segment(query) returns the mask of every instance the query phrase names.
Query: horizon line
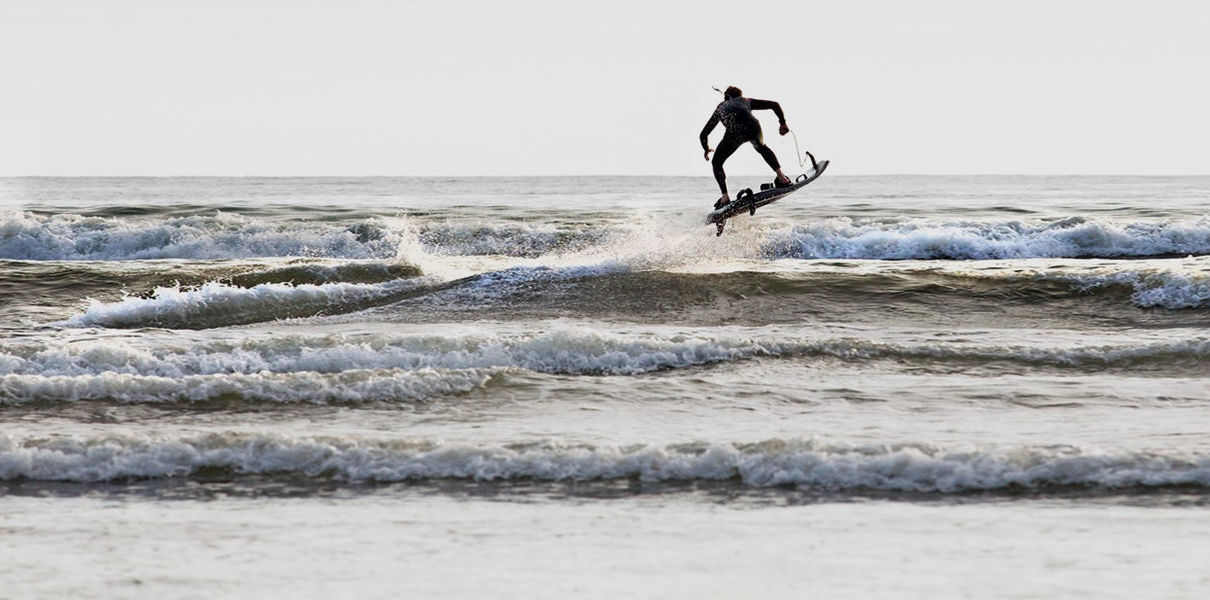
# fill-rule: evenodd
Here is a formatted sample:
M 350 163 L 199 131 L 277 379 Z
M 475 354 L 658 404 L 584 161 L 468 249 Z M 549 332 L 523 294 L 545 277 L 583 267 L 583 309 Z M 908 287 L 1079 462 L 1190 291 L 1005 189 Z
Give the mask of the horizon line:
M 479 179 L 532 178 L 701 178 L 713 180 L 712 174 L 695 175 L 647 174 L 555 174 L 495 175 L 476 174 L 468 175 L 440 174 L 419 175 L 409 174 L 296 174 L 289 175 L 253 174 L 183 174 L 161 175 L 131 174 L 116 175 L 78 174 L 65 175 L 59 174 L 27 174 L 23 175 L 0 175 L 0 179 L 161 179 L 208 178 L 289 179 L 311 178 L 318 179 L 355 178 L 404 179 Z M 1210 173 L 1133 173 L 1075 172 L 1071 173 L 1045 172 L 996 173 L 992 172 L 969 173 L 955 172 L 951 173 L 935 172 L 927 173 L 890 172 L 886 173 L 844 173 L 830 175 L 834 177 L 1138 177 L 1209 177 Z M 729 177 L 766 177 L 768 174 L 729 174 Z

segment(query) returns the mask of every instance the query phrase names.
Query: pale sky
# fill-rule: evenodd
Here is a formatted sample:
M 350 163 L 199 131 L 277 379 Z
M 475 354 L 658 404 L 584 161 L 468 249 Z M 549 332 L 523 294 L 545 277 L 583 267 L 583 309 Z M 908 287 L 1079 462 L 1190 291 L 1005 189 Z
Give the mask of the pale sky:
M 278 0 L 0 1 L 0 175 L 547 175 L 610 174 L 711 176 L 696 138 L 720 97 L 710 86 L 738 85 L 748 96 L 779 101 L 804 147 L 834 162 L 830 173 L 1069 173 L 1210 174 L 1210 2 L 1043 1 L 647 1 L 635 2 Z M 797 169 L 791 138 L 777 136 L 774 115 L 764 112 L 765 137 L 791 173 Z M 731 174 L 760 174 L 768 170 L 753 149 L 744 146 L 727 165 Z

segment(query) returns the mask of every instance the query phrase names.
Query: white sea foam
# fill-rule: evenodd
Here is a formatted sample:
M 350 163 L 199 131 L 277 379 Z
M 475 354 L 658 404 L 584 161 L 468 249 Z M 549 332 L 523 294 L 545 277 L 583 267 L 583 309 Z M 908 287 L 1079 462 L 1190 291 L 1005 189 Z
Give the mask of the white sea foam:
M 764 244 L 765 254 L 780 257 L 819 259 L 989 259 L 1143 256 L 1210 253 L 1210 222 L 1207 218 L 1149 222 L 1121 222 L 1072 218 L 1054 222 L 988 222 L 966 221 L 939 222 L 917 219 L 893 223 L 856 221 L 847 217 L 811 222 L 772 232 Z
M 430 223 L 415 229 L 417 238 L 430 253 L 445 255 L 499 255 L 523 257 L 531 257 L 576 251 L 605 241 L 618 232 L 609 229 L 511 223 L 505 224 L 473 223 Z
M 328 309 L 354 310 L 363 304 L 433 282 L 427 278 L 401 279 L 375 284 L 341 283 L 296 285 L 276 283 L 266 283 L 247 288 L 211 282 L 197 288 L 167 287 L 156 288 L 148 298 L 129 296 L 119 301 L 108 303 L 91 299 L 85 312 L 64 322 L 67 327 L 124 327 L 155 326 L 177 328 L 201 328 L 312 315 Z
M 433 370 L 428 368 L 408 371 L 394 369 L 351 369 L 333 374 L 311 372 L 195 375 L 172 377 L 107 372 L 77 376 L 0 374 L 0 404 L 15 405 L 42 402 L 74 402 L 102 400 L 138 404 L 154 403 L 187 404 L 226 399 L 238 399 L 241 403 L 262 402 L 289 404 L 357 404 L 373 402 L 421 401 L 451 394 L 467 392 L 485 385 L 498 370 L 486 369 Z
M 802 343 L 795 351 L 799 353 L 821 354 L 854 359 L 885 358 L 911 358 L 949 360 L 1010 361 L 1056 366 L 1084 366 L 1088 367 L 1128 365 L 1142 361 L 1162 358 L 1172 360 L 1179 358 L 1203 360 L 1210 356 L 1210 339 L 1203 337 L 1171 342 L 1157 342 L 1133 344 L 1061 345 L 1012 345 L 938 342 L 934 343 L 900 343 L 855 339 L 842 339 Z
M 163 377 L 240 373 L 244 374 L 308 372 L 333 373 L 359 369 L 470 369 L 500 367 L 516 367 L 538 372 L 577 374 L 634 374 L 741 358 L 783 351 L 783 345 L 740 336 L 719 339 L 714 337 L 624 335 L 579 328 L 525 335 L 466 334 L 447 336 L 420 335 L 326 336 L 277 336 L 234 343 L 224 342 L 195 344 L 188 340 L 177 343 L 164 343 L 150 347 L 114 339 L 47 345 L 16 344 L 0 346 L 0 375 L 78 376 L 111 373 Z
M 416 245 L 428 254 L 449 256 L 498 255 L 532 258 L 582 252 L 631 256 L 625 250 L 641 247 L 632 260 L 663 263 L 704 252 L 797 258 L 900 259 L 983 259 L 1138 256 L 1210 253 L 1210 222 L 1207 218 L 1145 221 L 1072 218 L 1056 221 L 944 221 L 920 219 L 872 222 L 840 217 L 791 225 L 737 223 L 723 239 L 707 235 L 696 219 L 640 221 L 589 228 L 555 224 L 416 222 L 399 218 L 372 218 L 353 224 L 277 221 L 216 212 L 210 215 L 162 218 L 96 217 L 9 212 L 0 214 L 0 258 L 27 260 L 121 260 L 166 258 L 215 259 L 296 256 L 359 259 L 396 257 L 401 246 Z M 653 247 L 645 241 L 658 238 L 666 243 Z
M 111 217 L 89 217 L 67 214 L 51 215 L 0 213 L 0 258 L 24 260 L 117 260 L 173 258 L 210 259 L 291 256 L 348 258 L 388 258 L 394 255 L 399 242 L 398 235 L 378 221 L 371 220 L 359 228 L 327 224 L 281 222 L 223 213 L 162 219 L 130 219 Z
M 1210 486 L 1210 457 L 1196 453 L 1108 452 L 1067 446 L 942 448 L 926 444 L 852 446 L 829 444 L 814 440 L 771 440 L 755 444 L 711 443 L 599 447 L 548 442 L 498 446 L 476 446 L 417 440 L 387 440 L 308 438 L 246 433 L 216 433 L 173 438 L 115 435 L 93 438 L 60 437 L 36 439 L 0 435 L 0 479 L 94 482 L 128 478 L 187 477 L 198 470 L 219 468 L 245 474 L 283 473 L 348 480 L 398 481 L 431 479 L 577 481 L 635 478 L 647 481 L 734 480 L 750 486 L 792 486 L 823 490 L 876 490 L 918 492 L 951 492 L 1068 486 L 1111 488 L 1134 486 Z
M 1130 288 L 1130 301 L 1137 306 L 1147 308 L 1158 307 L 1172 309 L 1202 308 L 1210 305 L 1210 263 L 1199 257 L 1180 259 L 1113 261 L 1091 262 L 1085 265 L 1067 263 L 1039 268 L 1034 264 L 1014 264 L 1011 268 L 985 269 L 966 269 L 950 273 L 966 278 L 994 281 L 1045 281 L 1058 282 L 1070 286 L 1077 292 L 1092 293 L 1115 287 Z
M 1162 270 L 1133 270 L 1125 272 L 1089 275 L 1065 275 L 1056 278 L 1074 283 L 1079 289 L 1090 290 L 1111 286 L 1128 286 L 1132 288 L 1131 301 L 1141 307 L 1159 307 L 1173 309 L 1202 308 L 1210 305 L 1210 272 L 1185 272 Z
M 407 372 L 512 369 L 551 374 L 590 375 L 634 375 L 763 357 L 799 357 L 828 356 L 854 361 L 886 359 L 937 361 L 1006 361 L 1060 368 L 1097 368 L 1132 365 L 1144 361 L 1203 361 L 1210 357 L 1210 338 L 1199 336 L 1185 339 L 1085 344 L 1078 340 L 1040 341 L 1033 344 L 1005 344 L 994 339 L 891 341 L 850 336 L 836 337 L 757 329 L 691 334 L 621 333 L 555 325 L 553 331 L 518 334 L 465 333 L 448 335 L 275 335 L 270 337 L 200 343 L 187 339 L 149 343 L 119 339 L 81 340 L 36 344 L 27 342 L 0 344 L 0 401 L 23 402 L 33 399 L 130 398 L 192 398 L 179 391 L 180 386 L 238 384 L 230 390 L 246 389 L 251 396 L 262 397 L 281 373 L 350 374 L 348 381 L 360 381 L 357 374 L 381 369 L 402 375 Z M 288 380 L 303 387 L 302 396 L 309 394 L 309 378 Z M 147 392 L 130 395 L 126 390 L 133 385 Z
M 329 223 L 278 221 L 219 212 L 210 215 L 162 218 L 93 217 L 69 214 L 43 215 L 26 212 L 0 212 L 0 259 L 31 260 L 128 260 L 178 258 L 189 259 L 224 259 L 270 257 L 303 257 L 360 259 L 396 257 L 400 246 L 417 245 L 428 253 L 442 255 L 482 255 L 533 256 L 582 248 L 608 236 L 608 232 L 546 225 L 480 223 L 476 224 L 443 223 L 413 224 L 402 218 L 370 218 L 352 225 Z

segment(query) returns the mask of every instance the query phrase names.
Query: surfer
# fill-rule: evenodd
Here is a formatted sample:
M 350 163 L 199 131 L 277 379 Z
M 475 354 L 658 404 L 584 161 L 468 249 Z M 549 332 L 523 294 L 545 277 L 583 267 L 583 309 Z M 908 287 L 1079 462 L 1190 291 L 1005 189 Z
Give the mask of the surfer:
M 722 195 L 715 205 L 716 209 L 730 202 L 726 184 L 726 177 L 723 167 L 724 162 L 744 143 L 751 143 L 777 175 L 775 185 L 779 187 L 791 184 L 790 178 L 784 174 L 774 153 L 764 142 L 759 122 L 753 114 L 752 110 L 773 110 L 780 122 L 779 134 L 784 136 L 790 131 L 781 108 L 777 102 L 743 97 L 741 89 L 730 85 L 724 92 L 724 101 L 719 104 L 700 134 L 705 159 L 710 161 L 710 153 L 714 150 L 713 171 Z M 725 128 L 725 133 L 716 150 L 709 148 L 708 136 L 721 120 Z

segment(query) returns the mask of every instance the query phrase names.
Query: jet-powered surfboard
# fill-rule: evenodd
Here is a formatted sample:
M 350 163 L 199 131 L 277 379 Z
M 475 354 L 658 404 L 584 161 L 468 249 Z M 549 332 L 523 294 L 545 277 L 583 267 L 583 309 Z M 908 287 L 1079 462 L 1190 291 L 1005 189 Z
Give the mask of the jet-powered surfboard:
M 706 222 L 717 226 L 717 235 L 721 235 L 727 219 L 743 212 L 754 215 L 757 208 L 763 207 L 804 187 L 819 177 L 828 166 L 829 161 L 825 160 L 815 163 L 812 171 L 800 175 L 790 185 L 763 190 L 755 193 L 749 188 L 740 191 L 731 202 L 711 212 L 708 216 Z

